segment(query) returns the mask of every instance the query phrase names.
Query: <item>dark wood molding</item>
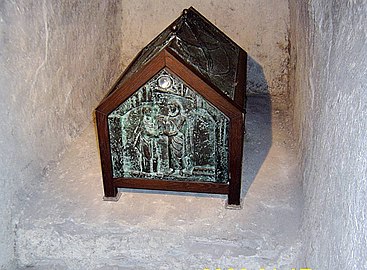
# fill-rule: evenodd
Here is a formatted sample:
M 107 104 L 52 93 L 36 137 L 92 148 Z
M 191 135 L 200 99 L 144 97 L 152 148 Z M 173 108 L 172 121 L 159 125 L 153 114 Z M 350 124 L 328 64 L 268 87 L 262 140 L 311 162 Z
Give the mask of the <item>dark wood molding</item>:
M 205 98 L 229 117 L 237 117 L 242 114 L 242 108 L 236 106 L 232 100 L 220 91 L 216 89 L 214 85 L 210 83 L 193 69 L 187 66 L 185 62 L 171 50 L 165 50 L 165 55 L 166 67 L 168 68 L 178 76 L 186 83 L 191 87 L 197 91 Z
M 178 181 L 174 181 L 155 179 L 150 179 L 128 178 L 118 178 L 113 180 L 113 184 L 115 187 L 124 188 L 144 189 L 161 190 L 175 191 L 192 192 L 204 193 L 223 194 L 228 194 L 229 185 L 225 184 L 206 182 L 194 182 Z
M 242 116 L 231 120 L 230 127 L 229 141 L 230 145 L 230 163 L 229 167 L 230 175 L 229 187 L 228 200 L 228 204 L 233 205 L 239 205 L 240 203 L 242 171 L 242 158 L 244 138 L 244 117 Z
M 247 54 L 244 50 L 240 49 L 240 53 L 239 58 L 236 79 L 237 84 L 235 90 L 235 97 L 234 99 L 236 104 L 244 111 L 245 111 L 245 106 L 246 98 L 245 100 L 246 94 L 246 88 L 247 68 Z
M 96 110 L 107 115 L 110 113 L 123 102 L 127 99 L 149 80 L 155 75 L 163 68 L 165 67 L 165 52 L 163 51 L 159 53 L 150 61 L 137 72 L 131 75 L 131 77 L 126 80 L 119 89 L 115 90 L 108 96 L 103 100 Z
M 110 149 L 109 140 L 108 126 L 107 121 L 107 116 L 99 111 L 96 111 L 96 122 L 97 126 L 98 138 L 99 147 L 101 158 L 101 162 L 103 181 L 104 191 L 105 197 L 115 197 L 117 194 L 117 187 L 114 186 L 112 179 L 112 169 Z

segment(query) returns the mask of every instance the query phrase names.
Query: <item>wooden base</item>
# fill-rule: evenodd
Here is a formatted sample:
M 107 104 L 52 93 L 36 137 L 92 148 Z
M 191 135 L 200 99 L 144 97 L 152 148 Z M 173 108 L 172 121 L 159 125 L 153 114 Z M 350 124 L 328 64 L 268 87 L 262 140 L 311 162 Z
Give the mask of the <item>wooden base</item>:
M 104 196 L 103 199 L 105 201 L 117 202 L 120 198 L 122 194 L 121 191 L 120 193 L 119 191 L 115 197 L 108 197 Z
M 228 200 L 226 200 L 225 207 L 226 209 L 233 210 L 241 210 L 243 207 L 243 201 L 241 198 L 240 203 L 239 205 L 233 204 L 228 204 Z

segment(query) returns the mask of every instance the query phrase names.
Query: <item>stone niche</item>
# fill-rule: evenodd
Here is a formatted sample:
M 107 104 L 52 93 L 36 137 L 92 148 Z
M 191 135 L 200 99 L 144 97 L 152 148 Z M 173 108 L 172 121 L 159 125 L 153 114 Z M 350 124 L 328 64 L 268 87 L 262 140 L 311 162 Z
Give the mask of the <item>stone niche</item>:
M 101 159 L 105 199 L 118 199 L 118 188 L 132 188 L 211 193 L 228 194 L 228 205 L 240 205 L 241 174 L 244 124 L 244 114 L 247 53 L 237 45 L 192 7 L 187 10 L 139 53 L 96 109 L 96 119 Z

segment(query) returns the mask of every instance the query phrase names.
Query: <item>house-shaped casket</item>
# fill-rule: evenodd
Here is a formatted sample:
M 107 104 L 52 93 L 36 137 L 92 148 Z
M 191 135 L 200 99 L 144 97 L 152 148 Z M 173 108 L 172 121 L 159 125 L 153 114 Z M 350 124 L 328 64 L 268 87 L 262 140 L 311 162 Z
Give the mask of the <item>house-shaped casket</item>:
M 175 21 L 140 52 L 96 109 L 96 118 L 104 187 L 105 199 L 117 198 L 119 188 L 131 188 L 226 194 L 228 194 L 228 205 L 240 205 L 240 197 L 242 157 L 244 126 L 244 114 L 247 53 L 193 8 L 189 8 Z

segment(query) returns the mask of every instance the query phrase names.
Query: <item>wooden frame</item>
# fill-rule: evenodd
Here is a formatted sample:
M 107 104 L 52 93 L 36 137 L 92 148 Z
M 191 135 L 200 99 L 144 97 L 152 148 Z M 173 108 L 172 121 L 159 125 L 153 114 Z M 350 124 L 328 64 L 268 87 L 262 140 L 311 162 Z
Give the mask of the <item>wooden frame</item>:
M 246 55 L 243 51 L 239 60 L 240 65 L 237 76 L 237 86 L 235 92 L 235 103 L 231 100 L 194 70 L 190 69 L 178 56 L 168 49 L 164 49 L 137 73 L 133 75 L 118 89 L 105 98 L 95 111 L 102 168 L 104 191 L 105 197 L 116 197 L 118 192 L 117 188 L 128 188 L 192 192 L 222 194 L 228 194 L 228 205 L 240 205 L 242 159 L 244 124 L 244 114 L 243 110 L 244 98 L 243 90 L 245 86 Z M 120 104 L 126 100 L 164 67 L 178 76 L 190 86 L 200 92 L 200 94 L 230 118 L 229 145 L 230 152 L 229 169 L 230 179 L 228 184 L 200 182 L 171 181 L 154 179 L 118 178 L 113 178 L 109 140 L 109 134 L 107 118 L 109 114 Z
M 102 170 L 104 191 L 105 197 L 112 200 L 118 196 L 118 188 L 126 188 L 160 190 L 222 194 L 228 194 L 228 205 L 240 206 L 241 189 L 242 157 L 244 133 L 245 103 L 247 56 L 246 52 L 233 42 L 227 36 L 193 8 L 183 11 L 183 14 L 147 46 L 148 50 L 142 50 L 102 101 L 95 111 Z M 108 121 L 109 114 L 138 91 L 144 85 L 164 69 L 176 76 L 188 86 L 193 89 L 216 108 L 229 118 L 229 124 L 228 147 L 229 151 L 228 166 L 229 178 L 228 183 L 200 182 L 173 180 L 130 178 L 123 178 L 113 177 L 112 160 L 111 154 Z M 188 17 L 201 23 L 201 29 L 207 28 L 214 33 L 213 39 L 218 38 L 227 49 L 235 51 L 237 66 L 233 65 L 229 70 L 236 70 L 235 75 L 229 80 L 234 83 L 232 89 L 234 90 L 232 99 L 224 93 L 222 89 L 218 89 L 218 81 L 211 81 L 210 76 L 206 76 L 182 57 L 189 51 L 182 53 L 175 51 L 177 45 L 172 39 L 168 44 L 162 43 L 168 36 L 167 34 L 180 35 L 179 29 L 185 24 Z M 187 30 L 193 30 L 199 38 L 198 28 L 193 29 L 188 26 Z M 152 53 L 155 49 L 162 46 L 161 51 Z M 199 41 L 196 45 L 200 47 L 206 45 Z M 138 69 L 136 69 L 137 63 L 142 63 Z M 185 40 L 185 36 L 181 36 L 181 40 Z

